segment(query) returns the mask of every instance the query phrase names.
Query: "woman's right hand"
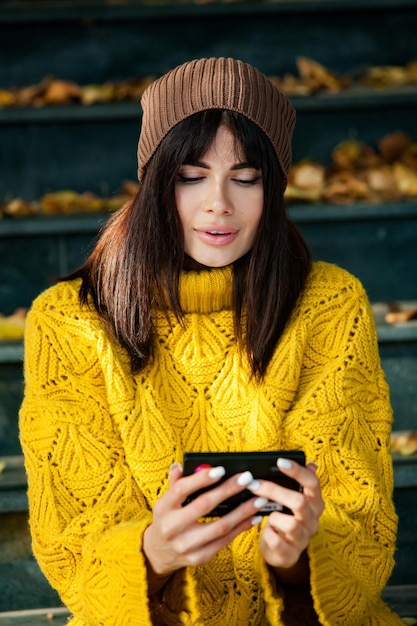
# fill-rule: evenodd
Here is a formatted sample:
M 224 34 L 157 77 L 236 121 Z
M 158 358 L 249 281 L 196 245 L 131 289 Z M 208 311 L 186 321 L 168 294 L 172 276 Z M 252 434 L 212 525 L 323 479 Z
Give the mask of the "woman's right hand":
M 152 523 L 145 531 L 143 541 L 143 550 L 147 562 L 149 591 L 154 594 L 162 586 L 174 571 L 187 566 L 195 566 L 207 563 L 224 547 L 230 543 L 236 536 L 260 522 L 262 518 L 257 513 L 268 501 L 264 498 L 254 497 L 222 517 L 207 523 L 202 523 L 197 520 L 207 514 L 223 501 L 248 487 L 253 478 L 250 472 L 235 475 L 216 487 L 216 482 L 224 475 L 224 468 L 220 467 L 203 469 L 185 478 L 180 464 L 175 464 L 171 469 L 169 490 L 155 504 Z M 198 490 L 213 483 L 213 488 L 200 495 L 185 506 L 182 505 L 186 498 Z

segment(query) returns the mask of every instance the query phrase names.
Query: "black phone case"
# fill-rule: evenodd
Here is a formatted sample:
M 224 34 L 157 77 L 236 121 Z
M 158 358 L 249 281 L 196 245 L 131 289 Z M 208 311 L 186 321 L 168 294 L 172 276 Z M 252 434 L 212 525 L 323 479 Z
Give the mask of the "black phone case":
M 201 464 L 207 464 L 214 467 L 220 465 L 225 467 L 227 474 L 213 485 L 197 491 L 189 496 L 182 505 L 187 504 L 204 492 L 220 484 L 232 475 L 249 470 L 255 478 L 269 480 L 292 490 L 303 491 L 298 482 L 282 473 L 277 466 L 276 462 L 278 457 L 290 459 L 305 466 L 305 457 L 304 452 L 297 450 L 289 451 L 244 452 L 228 453 L 184 453 L 184 475 L 191 475 Z M 220 517 L 254 496 L 249 490 L 244 490 L 224 501 L 209 513 L 205 517 Z M 270 502 L 262 509 L 256 512 L 260 515 L 267 515 L 276 509 L 275 503 Z M 289 508 L 285 507 L 280 511 L 287 514 L 293 514 Z

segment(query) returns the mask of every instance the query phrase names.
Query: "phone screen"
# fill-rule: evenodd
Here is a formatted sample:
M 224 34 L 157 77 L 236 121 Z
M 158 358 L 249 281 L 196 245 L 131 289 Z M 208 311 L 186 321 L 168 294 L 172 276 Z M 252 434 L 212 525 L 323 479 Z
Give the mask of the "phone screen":
M 216 466 L 221 465 L 225 467 L 226 475 L 212 486 L 206 487 L 190 495 L 182 505 L 187 504 L 204 492 L 220 484 L 233 475 L 242 472 L 250 470 L 255 479 L 269 480 L 292 490 L 301 491 L 302 489 L 298 482 L 282 473 L 277 466 L 276 462 L 279 457 L 292 460 L 305 466 L 305 457 L 304 452 L 297 450 L 284 451 L 221 453 L 184 453 L 184 476 L 192 474 L 202 465 Z M 246 489 L 224 501 L 209 513 L 205 517 L 216 517 L 223 516 L 240 504 L 253 497 L 252 493 Z M 292 514 L 291 510 L 286 507 L 277 509 L 276 503 L 268 502 L 266 506 L 256 514 L 267 515 L 276 509 L 287 514 Z

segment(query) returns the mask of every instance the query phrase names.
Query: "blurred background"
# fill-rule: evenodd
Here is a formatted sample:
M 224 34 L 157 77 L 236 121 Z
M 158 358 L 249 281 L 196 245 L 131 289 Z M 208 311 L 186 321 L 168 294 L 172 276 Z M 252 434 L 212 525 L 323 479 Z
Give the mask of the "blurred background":
M 35 609 L 61 605 L 58 598 L 44 579 L 32 557 L 27 522 L 26 482 L 18 436 L 17 415 L 22 396 L 23 337 L 26 312 L 34 297 L 57 277 L 75 269 L 85 258 L 106 218 L 138 190 L 136 151 L 141 122 L 140 95 L 152 80 L 179 64 L 197 57 L 230 56 L 249 62 L 269 76 L 291 99 L 297 111 L 292 167 L 286 197 L 288 211 L 309 242 L 314 257 L 339 264 L 361 278 L 374 307 L 383 366 L 391 389 L 394 412 L 393 452 L 395 472 L 395 499 L 400 518 L 397 563 L 386 597 L 404 615 L 417 615 L 417 594 L 415 516 L 417 497 L 417 7 L 415 0 L 354 0 L 188 1 L 0 0 L 0 589 L 0 612 Z M 20 623 L 36 624 L 33 613 Z

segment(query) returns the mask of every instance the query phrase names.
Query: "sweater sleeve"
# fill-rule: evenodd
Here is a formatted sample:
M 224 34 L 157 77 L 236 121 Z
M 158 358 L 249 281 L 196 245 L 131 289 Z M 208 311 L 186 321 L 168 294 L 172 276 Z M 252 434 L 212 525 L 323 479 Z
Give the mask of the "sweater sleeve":
M 122 443 L 112 421 L 107 404 L 104 381 L 97 355 L 96 339 L 86 323 L 73 315 L 64 316 L 62 311 L 43 305 L 35 304 L 28 316 L 25 334 L 25 394 L 20 413 L 20 433 L 27 471 L 30 523 L 34 553 L 44 574 L 76 618 L 76 623 L 87 623 L 92 626 L 120 623 L 151 624 L 147 594 L 146 571 L 141 545 L 144 530 L 152 520 L 149 508 L 125 461 Z
M 341 302 L 318 306 L 315 325 L 309 336 L 304 354 L 306 370 L 297 401 L 288 416 L 287 429 L 296 434 L 292 443 L 306 449 L 308 461 L 316 461 L 325 504 L 319 531 L 310 541 L 309 550 L 312 596 L 321 624 L 328 626 L 364 626 L 403 623 L 383 603 L 379 597 L 393 570 L 397 520 L 392 500 L 393 490 L 392 461 L 389 448 L 392 416 L 388 387 L 381 369 L 375 325 L 369 301 L 361 286 L 354 282 L 353 294 L 346 287 L 338 297 Z

